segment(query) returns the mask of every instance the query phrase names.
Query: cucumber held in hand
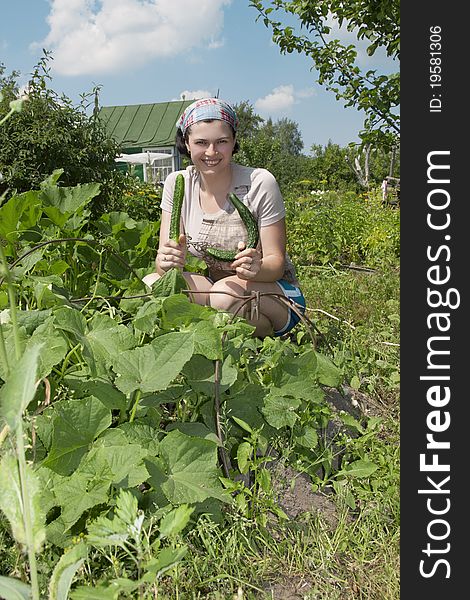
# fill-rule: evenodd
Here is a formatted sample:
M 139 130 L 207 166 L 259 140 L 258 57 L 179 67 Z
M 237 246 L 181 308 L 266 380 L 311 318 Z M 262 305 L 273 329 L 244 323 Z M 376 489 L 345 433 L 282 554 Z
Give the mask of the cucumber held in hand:
M 169 233 L 169 238 L 179 243 L 180 229 L 180 223 L 182 207 L 184 196 L 184 177 L 181 173 L 176 176 L 173 198 L 173 203 L 170 222 Z
M 259 232 L 257 222 L 249 209 L 233 192 L 228 197 L 238 212 L 247 230 L 248 236 L 246 244 L 246 248 L 256 248 L 259 238 Z M 226 250 L 209 247 L 205 251 L 206 253 L 216 259 L 223 261 L 233 261 L 239 250 Z

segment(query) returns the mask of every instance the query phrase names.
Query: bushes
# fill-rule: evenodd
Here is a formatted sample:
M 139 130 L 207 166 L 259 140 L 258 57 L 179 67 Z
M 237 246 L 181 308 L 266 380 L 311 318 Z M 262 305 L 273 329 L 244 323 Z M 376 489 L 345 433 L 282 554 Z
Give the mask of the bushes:
M 399 224 L 400 214 L 399 210 L 382 205 L 379 192 L 359 195 L 352 192 L 340 194 L 334 192 L 317 192 L 306 196 L 286 196 L 288 239 L 288 251 L 294 262 L 299 265 L 331 264 L 335 265 L 352 263 L 375 268 L 386 265 L 397 266 L 399 259 Z
M 71 100 L 49 89 L 47 83 L 49 78 L 48 67 L 49 54 L 47 52 L 35 68 L 28 86 L 28 100 L 24 103 L 22 111 L 6 122 L 0 130 L 0 168 L 3 178 L 0 184 L 0 194 L 5 190 L 21 192 L 38 188 L 41 182 L 57 169 L 63 169 L 61 184 L 68 186 L 93 182 L 100 183 L 100 195 L 92 202 L 92 213 L 103 213 L 114 208 L 115 202 L 119 199 L 123 176 L 114 169 L 114 159 L 119 153 L 118 145 L 107 136 L 103 126 L 96 117 L 86 115 L 88 95 L 83 95 L 81 104 L 75 107 Z M 8 112 L 10 101 L 19 95 L 16 72 L 8 76 L 4 75 L 5 67 L 0 62 L 0 88 L 3 98 L 0 104 L 0 118 Z

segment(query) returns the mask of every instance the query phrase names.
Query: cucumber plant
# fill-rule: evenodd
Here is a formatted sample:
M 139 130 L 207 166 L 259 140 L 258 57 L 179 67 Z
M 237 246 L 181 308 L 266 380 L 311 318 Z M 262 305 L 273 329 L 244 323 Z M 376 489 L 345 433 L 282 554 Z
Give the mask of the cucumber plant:
M 256 220 L 246 205 L 238 198 L 236 194 L 232 193 L 228 197 L 238 212 L 247 230 L 248 238 L 246 244 L 246 248 L 255 248 L 259 239 L 259 232 Z M 230 250 L 208 247 L 206 253 L 216 259 L 224 261 L 233 261 L 240 250 Z

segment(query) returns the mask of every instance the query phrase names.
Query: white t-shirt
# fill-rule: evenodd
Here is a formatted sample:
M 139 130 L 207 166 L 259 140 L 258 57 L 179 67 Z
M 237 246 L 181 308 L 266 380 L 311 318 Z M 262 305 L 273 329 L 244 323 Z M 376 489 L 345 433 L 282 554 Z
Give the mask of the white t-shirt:
M 215 260 L 203 251 L 208 246 L 231 250 L 236 249 L 239 241 L 247 241 L 247 230 L 238 212 L 227 198 L 225 206 L 215 213 L 204 213 L 200 204 L 200 173 L 191 165 L 184 170 L 170 173 L 166 179 L 164 185 L 161 206 L 162 210 L 171 213 L 173 202 L 173 195 L 176 176 L 180 173 L 185 177 L 185 192 L 181 218 L 182 230 L 186 234 L 189 253 L 203 259 L 208 265 L 211 277 L 218 279 L 222 276 L 232 275 L 236 272 L 229 268 L 230 262 Z M 232 186 L 230 193 L 235 193 L 240 200 L 245 203 L 257 221 L 259 228 L 270 225 L 285 217 L 285 206 L 277 181 L 268 170 L 260 168 L 252 168 L 232 163 Z M 286 252 L 285 271 L 282 278 L 298 286 L 294 266 Z M 258 249 L 262 250 L 259 242 Z

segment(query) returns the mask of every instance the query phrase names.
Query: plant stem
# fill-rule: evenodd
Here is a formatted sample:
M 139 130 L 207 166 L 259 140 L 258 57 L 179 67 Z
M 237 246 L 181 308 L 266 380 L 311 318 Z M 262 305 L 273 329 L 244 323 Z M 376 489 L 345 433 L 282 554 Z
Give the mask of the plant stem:
M 11 275 L 2 245 L 0 244 L 0 261 L 4 270 L 7 283 L 8 294 L 9 298 L 10 314 L 13 331 L 15 348 L 15 356 L 18 361 L 21 357 L 21 345 L 18 333 L 17 315 L 16 306 L 16 301 L 14 288 L 11 279 Z
M 134 392 L 134 402 L 129 420 L 130 423 L 134 421 L 138 405 L 141 397 L 141 393 L 142 393 L 140 389 L 139 389 Z
M 33 528 L 30 510 L 28 488 L 27 490 L 25 452 L 23 438 L 22 422 L 21 419 L 16 431 L 17 460 L 18 460 L 21 489 L 23 512 L 23 517 L 26 539 L 28 557 L 30 569 L 30 580 L 33 600 L 40 600 L 39 591 L 37 569 L 36 559 L 34 547 L 33 532 Z
M 3 333 L 3 329 L 1 323 L 0 324 L 0 358 L 2 362 L 5 366 L 5 377 L 8 378 L 10 371 L 7 353 L 6 348 L 5 341 Z

